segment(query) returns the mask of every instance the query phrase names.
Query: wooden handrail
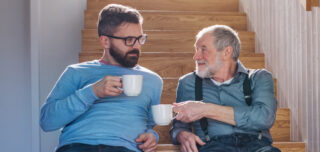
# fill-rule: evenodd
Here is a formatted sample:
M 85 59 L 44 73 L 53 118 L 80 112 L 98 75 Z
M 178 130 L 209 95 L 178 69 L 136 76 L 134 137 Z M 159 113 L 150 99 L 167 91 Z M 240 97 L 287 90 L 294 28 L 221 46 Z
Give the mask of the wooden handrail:
M 312 0 L 312 6 L 319 6 L 319 2 L 320 2 L 319 0 Z
M 319 0 L 300 0 L 300 2 L 306 10 L 307 11 L 311 11 L 312 9 L 312 7 L 319 6 Z

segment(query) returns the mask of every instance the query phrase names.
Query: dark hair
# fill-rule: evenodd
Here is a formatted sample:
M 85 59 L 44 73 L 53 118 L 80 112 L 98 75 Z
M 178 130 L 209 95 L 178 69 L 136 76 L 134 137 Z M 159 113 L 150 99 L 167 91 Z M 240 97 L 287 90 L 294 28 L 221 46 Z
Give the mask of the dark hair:
M 118 26 L 125 22 L 130 23 L 142 24 L 143 22 L 143 18 L 139 12 L 135 9 L 130 7 L 117 4 L 109 4 L 102 9 L 99 14 L 98 23 L 98 33 L 99 37 L 104 34 L 111 35 L 115 32 L 116 32 Z

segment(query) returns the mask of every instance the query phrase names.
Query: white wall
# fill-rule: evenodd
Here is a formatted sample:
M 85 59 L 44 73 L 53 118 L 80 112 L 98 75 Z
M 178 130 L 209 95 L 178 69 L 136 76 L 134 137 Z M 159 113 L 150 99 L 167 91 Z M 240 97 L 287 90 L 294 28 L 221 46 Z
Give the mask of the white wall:
M 320 152 L 320 90 L 320 52 L 320 7 L 314 7 L 309 13 L 300 5 L 300 0 L 240 0 L 240 10 L 246 12 L 248 19 L 249 30 L 255 32 L 256 48 L 256 52 L 261 52 L 265 53 L 266 61 L 266 66 L 273 74 L 277 79 L 277 89 L 278 99 L 280 107 L 289 107 L 291 111 L 291 139 L 294 141 L 305 141 L 307 144 L 307 152 Z
M 81 31 L 84 25 L 84 11 L 86 7 L 86 0 L 39 0 L 40 6 L 40 30 L 39 38 L 40 36 L 39 57 L 39 71 L 40 75 L 39 80 L 39 85 L 40 105 L 43 105 L 49 92 L 50 92 L 54 84 L 64 69 L 67 65 L 77 63 L 78 61 L 78 55 L 81 50 Z M 41 131 L 40 136 L 41 148 L 41 152 L 52 152 L 58 144 L 59 131 L 48 133 Z
M 4 152 L 31 152 L 31 118 L 30 73 L 29 27 L 29 16 L 28 14 L 29 10 L 28 1 L 24 0 L 1 0 L 0 4 L 0 76 L 0 149 Z
M 39 130 L 38 113 L 31 110 L 38 111 L 40 107 L 44 102 L 46 97 L 66 65 L 78 62 L 78 54 L 81 50 L 81 31 L 83 27 L 84 11 L 86 4 L 86 0 L 70 0 L 66 1 L 60 0 L 0 0 L 0 7 L 0 85 L 0 143 L 1 151 L 6 152 L 52 152 L 57 145 L 58 141 L 58 132 L 49 133 L 45 133 Z M 30 7 L 34 9 L 39 10 L 30 10 Z

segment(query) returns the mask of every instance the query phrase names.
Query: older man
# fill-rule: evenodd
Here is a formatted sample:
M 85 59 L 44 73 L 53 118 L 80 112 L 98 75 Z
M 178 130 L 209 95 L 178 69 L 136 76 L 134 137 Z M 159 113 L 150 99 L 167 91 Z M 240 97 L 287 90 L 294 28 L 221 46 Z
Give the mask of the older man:
M 104 47 L 104 54 L 101 59 L 72 65 L 68 66 L 57 82 L 55 86 L 49 95 L 46 102 L 41 110 L 41 118 L 40 123 L 43 130 L 48 131 L 56 130 L 62 128 L 57 152 L 118 152 L 147 151 L 147 152 L 156 151 L 158 136 L 156 132 L 152 129 L 154 125 L 151 110 L 151 106 L 160 103 L 160 99 L 162 88 L 162 79 L 155 73 L 137 64 L 139 57 L 141 46 L 145 43 L 147 36 L 143 33 L 142 26 L 143 18 L 137 10 L 122 5 L 110 4 L 100 11 L 98 25 L 98 32 L 101 45 Z M 122 90 L 122 82 L 119 77 L 123 75 L 143 75 L 143 84 L 141 93 L 137 96 L 126 96 Z
M 272 140 L 269 130 L 274 123 L 277 107 L 277 102 L 274 97 L 272 76 L 267 70 L 249 70 L 244 67 L 238 59 L 240 52 L 240 41 L 236 32 L 228 26 L 218 25 L 202 29 L 196 36 L 194 59 L 196 63 L 196 72 L 187 74 L 180 78 L 177 90 L 177 97 L 174 111 L 178 114 L 171 130 L 172 139 L 175 144 L 181 143 L 181 152 L 255 152 L 280 151 L 276 148 L 271 146 Z M 190 131 L 192 126 L 194 130 L 194 133 Z

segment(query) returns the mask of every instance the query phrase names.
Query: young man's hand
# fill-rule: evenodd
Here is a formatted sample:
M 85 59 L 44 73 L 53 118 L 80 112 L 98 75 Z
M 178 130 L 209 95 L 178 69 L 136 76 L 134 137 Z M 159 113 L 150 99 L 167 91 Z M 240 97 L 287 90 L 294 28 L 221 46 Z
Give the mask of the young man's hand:
M 137 147 L 140 147 L 138 148 L 144 151 L 145 152 L 156 152 L 157 148 L 157 143 L 155 135 L 152 133 L 142 133 L 144 134 L 140 134 L 140 135 L 136 140 L 137 143 L 143 143 Z
M 96 82 L 92 85 L 92 88 L 97 97 L 102 98 L 108 96 L 117 96 L 119 95 L 124 91 L 120 88 L 122 88 L 122 83 L 120 77 L 114 76 L 106 76 L 100 80 Z

